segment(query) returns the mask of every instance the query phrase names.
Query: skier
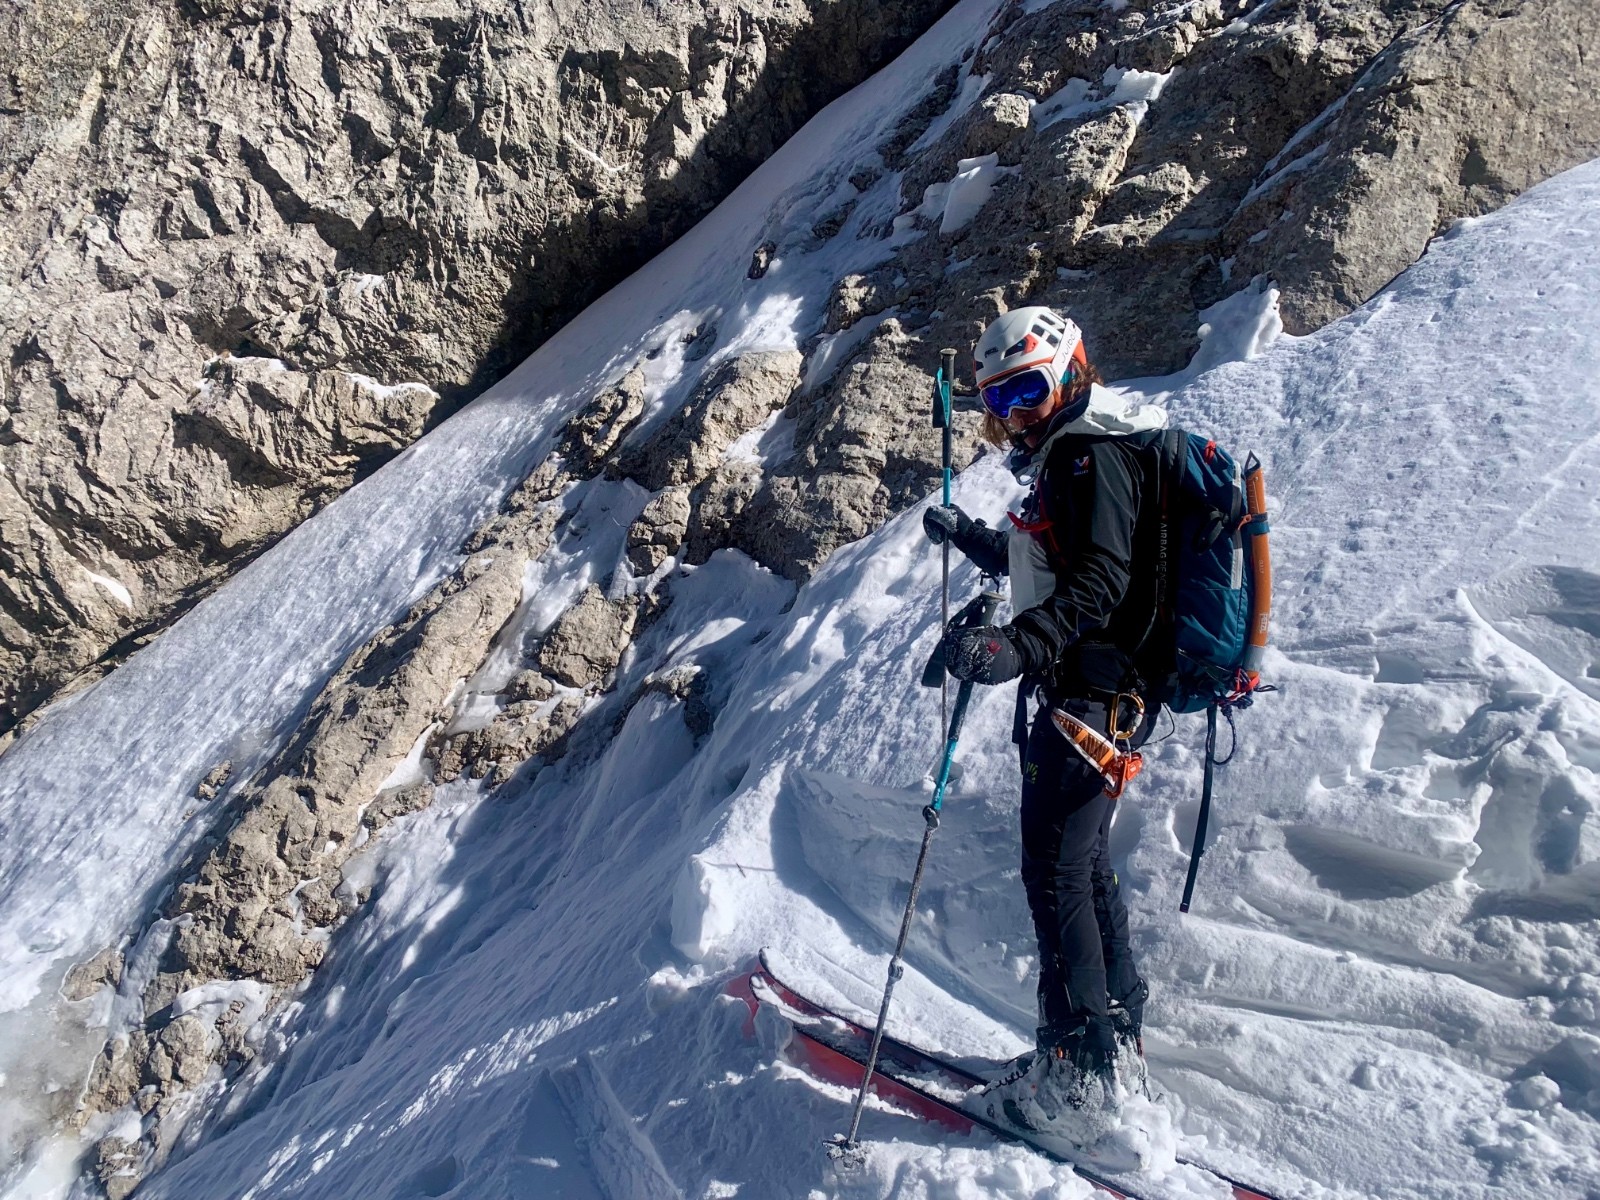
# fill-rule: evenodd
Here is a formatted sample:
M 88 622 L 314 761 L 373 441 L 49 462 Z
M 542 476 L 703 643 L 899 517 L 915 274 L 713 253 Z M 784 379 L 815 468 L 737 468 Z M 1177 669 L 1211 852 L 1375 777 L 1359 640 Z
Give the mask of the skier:
M 1120 1044 L 1128 1069 L 1143 1077 L 1137 1051 L 1147 989 L 1133 961 L 1124 902 L 1109 858 L 1108 835 L 1114 809 L 1105 776 L 1059 729 L 1049 710 L 1060 709 L 1129 750 L 1145 742 L 1157 707 L 1140 672 L 1140 651 L 1156 621 L 1159 457 L 1120 436 L 1165 427 L 1164 411 L 1132 406 L 1107 388 L 1087 357 L 1078 326 L 1047 308 L 1034 306 L 1003 314 L 985 330 L 975 349 L 976 377 L 985 410 L 983 436 L 994 445 L 1011 447 L 1007 465 L 1031 489 L 1010 530 L 990 528 L 955 506 L 928 509 L 923 529 L 935 544 L 948 540 L 988 575 L 1009 577 L 1013 617 L 1008 625 L 949 631 L 943 647 L 948 670 L 957 678 L 992 685 L 1020 678 L 1014 737 L 1020 748 L 1022 874 L 1040 951 L 1036 1049 L 984 1095 L 994 1118 L 1049 1133 L 1098 1113 L 1101 1129 L 1120 1106 L 1116 1078 Z

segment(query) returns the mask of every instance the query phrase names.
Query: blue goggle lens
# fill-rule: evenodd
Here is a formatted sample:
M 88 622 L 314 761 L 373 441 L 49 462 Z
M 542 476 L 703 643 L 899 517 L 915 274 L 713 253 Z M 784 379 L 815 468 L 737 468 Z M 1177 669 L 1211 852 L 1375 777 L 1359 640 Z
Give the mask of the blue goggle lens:
M 1005 419 L 1017 408 L 1034 408 L 1045 402 L 1053 390 L 1050 380 L 1041 370 L 1029 370 L 1002 380 L 995 384 L 982 389 L 983 400 L 989 411 L 998 418 Z

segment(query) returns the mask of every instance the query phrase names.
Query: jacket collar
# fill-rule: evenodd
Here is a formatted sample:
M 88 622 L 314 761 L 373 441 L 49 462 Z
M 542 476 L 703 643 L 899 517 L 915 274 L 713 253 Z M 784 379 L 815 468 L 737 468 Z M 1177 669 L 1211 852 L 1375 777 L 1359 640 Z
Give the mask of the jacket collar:
M 1166 428 L 1168 423 L 1167 411 L 1154 405 L 1140 404 L 1117 392 L 1095 383 L 1091 387 L 1088 407 L 1078 416 L 1048 429 L 1046 435 L 1035 449 L 1015 446 L 1007 458 L 1007 466 L 1020 483 L 1031 483 L 1057 440 L 1068 435 L 1116 436 Z

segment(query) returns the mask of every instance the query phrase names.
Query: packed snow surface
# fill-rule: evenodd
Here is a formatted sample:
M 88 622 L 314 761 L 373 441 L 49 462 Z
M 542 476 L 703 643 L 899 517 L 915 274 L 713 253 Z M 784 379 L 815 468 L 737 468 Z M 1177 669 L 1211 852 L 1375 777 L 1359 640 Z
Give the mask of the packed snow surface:
M 1126 390 L 1167 404 L 1177 422 L 1264 460 L 1273 512 L 1276 588 L 1270 694 L 1241 718 L 1235 760 L 1223 770 L 1194 912 L 1176 913 L 1200 784 L 1200 727 L 1180 718 L 1120 807 L 1112 840 L 1152 996 L 1145 1045 L 1185 1155 L 1291 1197 L 1592 1195 L 1600 1181 L 1600 537 L 1600 163 L 1548 182 L 1496 215 L 1460 225 L 1375 301 L 1311 337 L 1282 338 L 1266 286 L 1216 307 L 1194 368 Z M 1069 1171 L 982 1135 L 955 1139 L 880 1105 L 865 1115 L 866 1165 L 841 1172 L 820 1151 L 847 1120 L 850 1096 L 785 1065 L 767 1023 L 752 1041 L 722 983 L 764 945 L 789 980 L 858 1015 L 874 1012 L 918 843 L 939 700 L 915 681 L 937 631 L 939 565 L 912 511 L 838 553 L 799 591 L 730 550 L 666 578 L 672 605 L 632 649 L 594 737 L 530 784 L 454 783 L 370 842 L 348 869 L 373 889 L 305 990 L 258 1027 L 259 1065 L 228 1086 L 205 1084 L 170 1164 L 141 1187 L 140 1197 L 1027 1197 L 1087 1195 Z M 569 327 L 497 388 L 306 524 L 100 685 L 57 705 L 0 763 L 0 1114 L 13 1147 L 34 1133 L 50 1089 L 74 1088 L 96 1039 L 54 995 L 66 967 L 133 929 L 218 812 L 193 787 L 223 757 L 243 776 L 268 756 L 341 658 L 453 566 L 461 540 L 542 455 L 563 416 L 645 354 L 658 414 L 728 351 L 798 345 L 819 328 L 830 282 L 886 244 L 856 237 L 900 213 L 896 175 L 865 193 L 837 238 L 808 250 L 803 236 L 934 72 L 984 36 L 993 3 L 966 0 L 898 62 L 817 119 L 691 235 Z M 1031 1036 L 1033 941 L 1019 880 L 1011 687 L 981 691 L 968 724 L 890 1026 L 905 1038 L 970 1058 L 1007 1058 Z M 528 569 L 534 609 L 550 614 L 620 557 L 620 535 L 600 521 L 586 547 L 562 547 Z M 652 692 L 622 712 L 646 673 L 691 661 L 708 671 L 717 723 L 697 744 L 676 701 Z M 73 1173 L 70 1143 L 35 1143 L 8 1196 L 63 1196 Z M 992 454 L 958 477 L 957 501 L 995 522 L 1019 491 Z M 196 1013 L 257 993 L 209 985 L 180 999 Z M 158 922 L 130 954 L 130 976 L 150 969 L 168 931 Z M 1176 1172 L 1146 1181 L 1152 1197 L 1207 1194 Z M 780 249 L 763 280 L 745 279 L 749 249 L 769 239 Z M 715 324 L 718 348 L 690 363 L 683 333 Z M 643 498 L 608 484 L 583 502 L 624 510 Z M 96 1020 L 126 1021 L 128 997 L 101 997 Z M 958 601 L 979 585 L 964 565 L 952 580 Z

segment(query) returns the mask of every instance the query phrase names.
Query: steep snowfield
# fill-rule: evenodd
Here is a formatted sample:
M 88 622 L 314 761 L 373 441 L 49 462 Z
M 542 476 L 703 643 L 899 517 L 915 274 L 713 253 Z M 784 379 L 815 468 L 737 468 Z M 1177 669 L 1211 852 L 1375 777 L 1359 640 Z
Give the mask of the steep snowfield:
M 1497 215 L 1460 226 L 1363 310 L 1307 339 L 1276 338 L 1269 291 L 1248 291 L 1218 307 L 1202 357 L 1184 377 L 1129 386 L 1267 465 L 1277 574 L 1272 694 L 1241 720 L 1238 756 L 1223 772 L 1194 912 L 1176 914 L 1200 774 L 1200 727 L 1182 719 L 1123 803 L 1113 838 L 1152 995 L 1146 1048 L 1190 1156 L 1293 1197 L 1595 1195 L 1600 1184 L 1600 534 L 1600 163 L 1547 183 Z M 720 983 L 761 946 L 820 997 L 863 1012 L 874 1009 L 921 828 L 922 782 L 936 752 L 938 696 L 915 685 L 938 618 L 938 564 L 910 512 L 836 555 L 800 592 L 731 551 L 667 578 L 672 605 L 625 659 L 615 698 L 587 720 L 592 740 L 530 785 L 440 787 L 434 806 L 394 824 L 351 865 L 374 889 L 298 1000 L 264 1024 L 261 1065 L 226 1089 L 207 1087 L 171 1164 L 141 1187 L 140 1197 L 930 1197 L 1083 1195 L 1070 1173 L 985 1137 L 952 1140 L 885 1108 L 868 1111 L 866 1167 L 838 1174 L 819 1147 L 846 1122 L 849 1097 L 781 1063 L 769 1024 L 750 1042 Z M 817 328 L 829 282 L 872 251 L 853 234 L 894 216 L 893 176 L 865 197 L 839 239 L 746 282 L 749 247 L 812 219 L 929 74 L 983 34 L 991 4 L 967 0 L 894 66 L 813 123 L 694 233 L 571 326 L 501 386 L 307 524 L 100 686 L 59 706 L 0 765 L 0 1026 L 8 1119 L 25 1132 L 49 1073 L 26 1046 L 66 1035 L 53 987 L 67 964 L 119 935 L 214 817 L 190 793 L 216 760 L 260 761 L 343 654 L 451 567 L 460 540 L 540 454 L 564 412 L 653 346 L 653 400 L 665 411 L 706 365 L 683 363 L 681 333 L 714 316 L 726 351 L 797 344 Z M 1010 687 L 982 693 L 971 720 L 891 1024 L 909 1038 L 967 1056 L 1008 1057 L 1031 1030 L 1031 933 L 1018 876 Z M 594 506 L 593 537 L 559 547 L 530 578 L 552 597 L 607 573 L 621 552 L 612 515 L 643 499 L 598 483 L 571 502 Z M 697 747 L 677 702 L 651 693 L 623 711 L 645 674 L 687 661 L 708 670 L 718 721 Z M 992 455 L 958 479 L 959 502 L 995 521 L 1018 491 Z M 58 1143 L 8 1195 L 63 1195 L 67 1146 Z M 1149 1185 L 1157 1196 L 1204 1194 L 1175 1176 Z M 781 421 L 751 453 L 782 443 Z M 978 584 L 960 567 L 958 599 Z

